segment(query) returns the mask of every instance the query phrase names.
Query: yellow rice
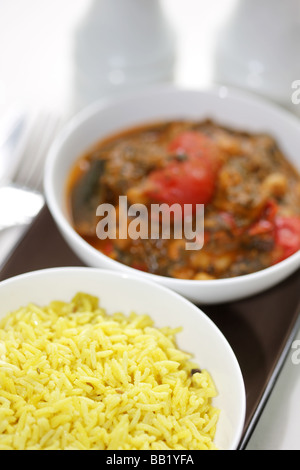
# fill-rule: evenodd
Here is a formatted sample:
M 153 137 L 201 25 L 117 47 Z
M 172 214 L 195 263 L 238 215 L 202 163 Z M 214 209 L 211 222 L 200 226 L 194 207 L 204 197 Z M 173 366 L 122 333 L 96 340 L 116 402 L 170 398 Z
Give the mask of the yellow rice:
M 215 449 L 214 438 L 219 411 L 212 406 L 211 400 L 217 393 L 208 371 L 190 373 L 199 366 L 191 362 L 191 356 L 177 348 L 175 336 L 181 329 L 155 328 L 150 316 L 133 314 L 128 316 L 118 313 L 109 316 L 99 305 L 98 299 L 87 294 L 79 293 L 69 303 L 54 301 L 44 308 L 33 304 L 23 307 L 0 320 L 0 449 L 34 449 L 39 450 L 76 449 L 80 450 L 95 449 L 112 450 Z

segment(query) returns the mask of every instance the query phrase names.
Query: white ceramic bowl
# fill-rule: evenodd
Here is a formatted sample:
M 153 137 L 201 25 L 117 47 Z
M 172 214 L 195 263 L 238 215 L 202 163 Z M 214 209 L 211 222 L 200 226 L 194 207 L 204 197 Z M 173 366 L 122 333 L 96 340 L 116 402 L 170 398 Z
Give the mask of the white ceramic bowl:
M 290 161 L 300 170 L 300 124 L 298 119 L 285 111 L 260 99 L 223 87 L 203 91 L 183 90 L 168 86 L 149 89 L 121 99 L 104 101 L 92 105 L 73 118 L 52 146 L 46 163 L 45 174 L 45 193 L 49 208 L 63 236 L 80 259 L 90 266 L 116 270 L 137 275 L 145 279 L 153 280 L 174 290 L 196 303 L 208 304 L 232 301 L 256 294 L 275 285 L 296 271 L 300 266 L 300 251 L 277 265 L 256 273 L 229 279 L 203 281 L 174 279 L 138 271 L 109 258 L 92 247 L 77 234 L 69 222 L 65 197 L 65 186 L 68 173 L 75 160 L 93 144 L 102 138 L 115 132 L 136 125 L 164 119 L 189 118 L 200 120 L 210 118 L 224 125 L 251 132 L 268 132 L 275 138 Z
M 183 331 L 177 335 L 178 347 L 192 354 L 200 367 L 207 369 L 211 375 L 218 391 L 218 396 L 214 400 L 213 404 L 221 410 L 215 441 L 216 445 L 221 449 L 228 450 L 235 450 L 239 443 L 243 429 L 245 416 L 245 392 L 243 378 L 236 358 L 230 346 L 224 336 L 211 320 L 197 307 L 176 293 L 155 283 L 123 274 L 94 268 L 67 267 L 42 270 L 22 275 L 0 282 L 0 318 L 12 311 L 31 302 L 44 306 L 52 300 L 70 301 L 77 292 L 85 292 L 99 297 L 101 306 L 105 308 L 109 314 L 119 311 L 128 314 L 133 311 L 139 314 L 147 314 L 152 317 L 156 326 L 183 327 Z

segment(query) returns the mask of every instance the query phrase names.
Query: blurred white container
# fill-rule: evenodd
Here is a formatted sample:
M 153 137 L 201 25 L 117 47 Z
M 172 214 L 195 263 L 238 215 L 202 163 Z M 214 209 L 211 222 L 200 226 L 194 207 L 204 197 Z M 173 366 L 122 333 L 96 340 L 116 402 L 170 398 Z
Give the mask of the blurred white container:
M 300 77 L 299 45 L 300 41 L 300 0 L 243 0 L 238 2 L 231 17 L 218 36 L 216 45 L 215 58 L 214 78 L 216 82 L 235 86 L 255 92 L 287 107 L 291 107 L 292 83 Z
M 174 59 L 174 37 L 159 0 L 93 0 L 85 17 L 78 26 L 75 38 L 74 51 L 74 97 L 78 108 L 96 100 L 120 92 L 135 90 L 139 87 L 161 81 L 168 81 L 172 79 Z

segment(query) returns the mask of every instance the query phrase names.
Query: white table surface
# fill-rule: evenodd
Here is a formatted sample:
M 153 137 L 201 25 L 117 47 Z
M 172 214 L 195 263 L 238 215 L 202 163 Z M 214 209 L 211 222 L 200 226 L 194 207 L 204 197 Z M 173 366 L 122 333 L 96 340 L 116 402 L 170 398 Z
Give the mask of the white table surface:
M 0 0 L 0 120 L 12 106 L 22 106 L 27 109 L 37 106 L 63 114 L 68 113 L 72 58 L 71 50 L 72 40 L 75 28 L 89 4 L 89 0 Z M 213 81 L 212 65 L 214 41 L 219 28 L 235 5 L 235 0 L 211 0 L 207 3 L 203 0 L 161 0 L 177 37 L 177 64 L 175 72 L 175 82 L 186 87 L 201 87 Z M 247 446 L 247 450 L 300 450 L 300 365 L 294 364 L 292 360 L 293 349 L 291 349 L 274 389 Z M 6 249 L 12 242 L 12 237 L 17 236 L 16 232 L 0 237 L 0 261 Z M 300 331 L 295 340 L 300 338 Z

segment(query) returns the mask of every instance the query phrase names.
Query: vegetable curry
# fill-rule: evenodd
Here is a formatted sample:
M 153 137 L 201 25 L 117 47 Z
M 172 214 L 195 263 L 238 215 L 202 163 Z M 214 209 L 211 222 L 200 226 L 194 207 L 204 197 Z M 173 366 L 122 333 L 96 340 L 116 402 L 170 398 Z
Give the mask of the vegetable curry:
M 70 214 L 74 228 L 87 242 L 108 256 L 131 267 L 159 275 L 183 279 L 205 280 L 240 276 L 258 271 L 280 262 L 300 250 L 300 176 L 296 169 L 289 163 L 272 137 L 264 134 L 251 134 L 223 127 L 209 120 L 197 122 L 179 120 L 152 124 L 127 130 L 98 143 L 78 159 L 70 174 L 67 186 L 67 195 Z M 102 240 L 96 235 L 97 218 L 96 209 L 102 203 L 112 203 L 120 217 L 119 196 L 127 196 L 128 204 L 140 203 L 150 207 L 151 204 L 177 204 L 204 205 L 204 245 L 201 250 L 185 250 L 185 240 L 172 238 L 142 239 L 121 238 Z

